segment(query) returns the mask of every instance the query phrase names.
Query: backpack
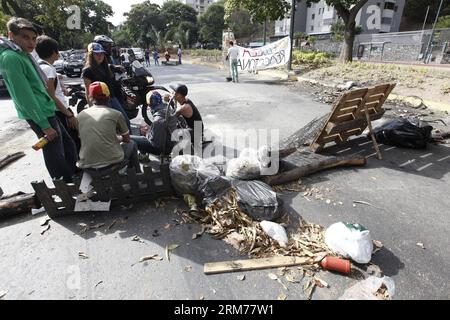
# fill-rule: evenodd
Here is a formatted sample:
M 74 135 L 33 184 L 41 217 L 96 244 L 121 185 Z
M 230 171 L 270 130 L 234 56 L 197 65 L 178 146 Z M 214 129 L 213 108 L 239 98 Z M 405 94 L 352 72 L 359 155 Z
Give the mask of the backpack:
M 57 75 L 54 81 L 55 91 L 57 87 L 59 82 L 58 75 Z M 50 64 L 44 61 L 40 61 L 39 64 L 40 66 L 45 65 L 49 65 L 50 67 Z

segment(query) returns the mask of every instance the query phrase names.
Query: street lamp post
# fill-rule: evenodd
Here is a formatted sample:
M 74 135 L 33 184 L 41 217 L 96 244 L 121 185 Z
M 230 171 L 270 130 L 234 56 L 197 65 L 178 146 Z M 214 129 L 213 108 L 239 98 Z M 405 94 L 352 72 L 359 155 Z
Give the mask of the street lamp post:
M 288 70 L 291 71 L 292 71 L 292 62 L 293 52 L 294 34 L 294 30 L 296 6 L 296 0 L 292 0 L 291 20 L 290 31 L 290 49 L 291 47 L 289 61 L 288 66 Z
M 428 59 L 429 52 L 431 48 L 436 26 L 440 13 L 443 4 L 443 0 L 441 0 L 440 3 L 439 7 L 435 20 L 430 38 L 427 46 L 426 49 L 424 57 L 424 63 L 428 63 L 429 62 Z

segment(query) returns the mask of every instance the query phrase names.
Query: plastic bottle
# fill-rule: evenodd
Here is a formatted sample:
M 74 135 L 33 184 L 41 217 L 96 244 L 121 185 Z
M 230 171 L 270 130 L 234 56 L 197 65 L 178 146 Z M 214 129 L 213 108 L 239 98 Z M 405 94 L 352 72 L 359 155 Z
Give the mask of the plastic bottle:
M 330 256 L 326 256 L 321 262 L 321 266 L 325 269 L 333 271 L 336 271 L 341 273 L 348 274 L 351 272 L 351 264 L 349 260 L 346 260 Z
M 36 144 L 32 146 L 33 149 L 37 151 L 41 149 L 46 145 L 47 145 L 49 141 L 47 137 L 48 136 L 45 136 L 41 138 Z

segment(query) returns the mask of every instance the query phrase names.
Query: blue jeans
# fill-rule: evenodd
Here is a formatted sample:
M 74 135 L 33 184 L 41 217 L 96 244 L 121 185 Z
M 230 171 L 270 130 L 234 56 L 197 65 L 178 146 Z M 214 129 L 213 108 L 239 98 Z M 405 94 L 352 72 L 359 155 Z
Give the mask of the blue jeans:
M 109 107 L 118 111 L 121 112 L 124 117 L 130 133 L 131 135 L 131 129 L 130 120 L 128 117 L 128 116 L 123 107 L 119 101 L 116 97 L 112 98 L 111 98 L 109 103 Z
M 76 168 L 77 154 L 76 147 L 74 142 L 64 127 L 56 116 L 47 118 L 52 128 L 56 131 L 58 136 L 43 148 L 43 154 L 46 167 L 50 175 L 54 179 L 59 179 L 62 177 L 66 183 L 71 183 Z M 39 139 L 45 135 L 41 128 L 36 123 L 31 120 L 27 120 L 28 123 Z
M 132 142 L 133 140 L 136 144 L 138 149 L 141 153 L 148 153 L 159 156 L 162 152 L 163 151 L 156 147 L 145 137 L 143 136 L 131 136 Z

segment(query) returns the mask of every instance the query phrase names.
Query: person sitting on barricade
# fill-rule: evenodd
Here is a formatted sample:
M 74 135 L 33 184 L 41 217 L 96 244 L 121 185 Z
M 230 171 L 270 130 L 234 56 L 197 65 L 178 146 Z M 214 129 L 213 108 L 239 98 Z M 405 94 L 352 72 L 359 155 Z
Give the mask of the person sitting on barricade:
M 167 117 L 167 112 L 168 106 L 164 103 L 161 95 L 156 90 L 147 94 L 147 103 L 149 104 L 153 118 L 153 121 L 148 134 L 147 137 L 141 136 L 131 136 L 131 139 L 137 144 L 139 152 L 143 154 L 152 154 L 157 156 L 170 154 L 174 144 L 171 140 L 172 134 L 177 128 L 176 118 L 172 116 Z
M 78 126 L 81 142 L 80 159 L 78 164 L 81 169 L 105 169 L 126 162 L 129 168 L 134 168 L 136 172 L 141 172 L 140 164 L 138 160 L 136 144 L 130 138 L 130 134 L 125 120 L 123 116 L 120 112 L 109 107 L 108 101 L 110 97 L 109 87 L 104 82 L 94 82 L 89 87 L 89 95 L 93 102 L 93 106 L 80 113 L 78 117 L 79 124 Z

